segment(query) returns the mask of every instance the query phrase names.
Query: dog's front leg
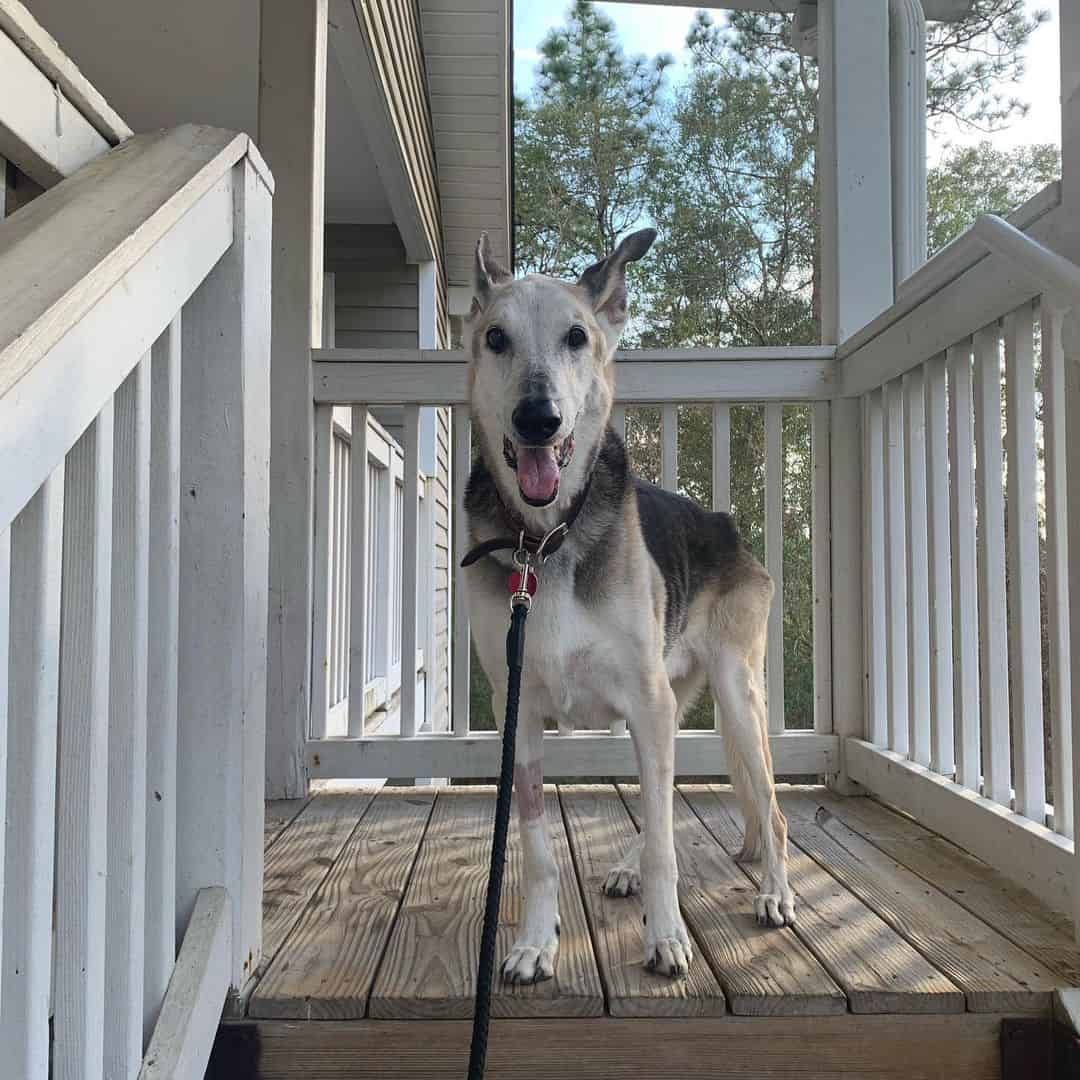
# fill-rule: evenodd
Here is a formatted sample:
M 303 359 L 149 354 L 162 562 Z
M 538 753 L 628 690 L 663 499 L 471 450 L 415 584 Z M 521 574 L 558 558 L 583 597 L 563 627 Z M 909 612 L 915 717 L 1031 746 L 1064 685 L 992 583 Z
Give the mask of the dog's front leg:
M 558 896 L 559 888 L 558 868 L 551 850 L 545 811 L 543 780 L 543 720 L 537 716 L 522 715 L 519 720 L 515 749 L 514 789 L 517 803 L 519 832 L 524 856 L 525 880 L 525 913 L 519 933 L 501 968 L 503 977 L 513 983 L 532 983 L 553 977 L 559 932 Z
M 685 975 L 692 960 L 691 942 L 679 909 L 677 894 L 678 875 L 673 834 L 674 741 L 676 729 L 676 699 L 665 676 L 659 674 L 645 687 L 644 698 L 631 726 L 640 773 L 644 822 L 644 838 L 641 859 L 641 887 L 645 913 L 645 963 L 648 968 L 673 977 Z

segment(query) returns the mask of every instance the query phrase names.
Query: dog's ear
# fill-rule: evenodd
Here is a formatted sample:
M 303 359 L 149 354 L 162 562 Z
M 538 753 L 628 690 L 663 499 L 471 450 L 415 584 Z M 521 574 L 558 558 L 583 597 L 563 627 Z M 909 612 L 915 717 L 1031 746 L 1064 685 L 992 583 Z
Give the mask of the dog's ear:
M 471 315 L 475 316 L 488 302 L 494 287 L 507 283 L 512 279 L 511 274 L 498 262 L 493 253 L 488 233 L 484 232 L 480 237 L 475 250 L 474 275 L 474 297 Z
M 578 283 L 586 292 L 611 344 L 616 343 L 627 319 L 627 296 L 625 282 L 625 268 L 627 263 L 641 259 L 647 252 L 655 240 L 658 232 L 654 229 L 648 228 L 636 232 L 623 239 L 612 254 L 584 271 Z

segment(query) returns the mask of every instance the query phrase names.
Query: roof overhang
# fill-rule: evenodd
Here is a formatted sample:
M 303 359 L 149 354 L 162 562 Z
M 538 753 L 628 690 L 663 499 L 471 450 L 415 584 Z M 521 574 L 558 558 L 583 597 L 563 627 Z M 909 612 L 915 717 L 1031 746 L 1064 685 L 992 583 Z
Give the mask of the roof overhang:
M 510 210 L 511 154 L 510 7 L 506 0 L 420 0 L 423 37 L 440 191 L 445 257 L 451 309 L 461 304 L 463 291 L 471 289 L 474 247 L 481 232 L 487 231 L 497 258 L 510 265 Z

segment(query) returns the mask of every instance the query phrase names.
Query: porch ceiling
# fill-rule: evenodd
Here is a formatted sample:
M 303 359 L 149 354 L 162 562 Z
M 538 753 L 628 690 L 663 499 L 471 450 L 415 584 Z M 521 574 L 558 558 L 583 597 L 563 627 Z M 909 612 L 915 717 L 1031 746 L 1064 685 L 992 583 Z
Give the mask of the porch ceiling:
M 470 286 L 473 251 L 480 232 L 487 230 L 498 258 L 509 263 L 510 210 L 509 21 L 507 0 L 420 0 L 423 34 L 439 179 L 448 285 L 466 287 Z

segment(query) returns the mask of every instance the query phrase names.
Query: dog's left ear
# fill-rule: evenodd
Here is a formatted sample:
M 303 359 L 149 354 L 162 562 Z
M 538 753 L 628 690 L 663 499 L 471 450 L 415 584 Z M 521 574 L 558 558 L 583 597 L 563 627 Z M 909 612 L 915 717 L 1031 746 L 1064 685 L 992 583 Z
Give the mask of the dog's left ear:
M 616 343 L 625 325 L 627 317 L 627 295 L 625 281 L 625 268 L 627 263 L 641 259 L 651 247 L 657 236 L 657 230 L 649 228 L 635 232 L 623 239 L 611 255 L 586 269 L 579 280 L 578 285 L 584 288 L 592 303 L 593 308 L 612 347 Z
M 475 250 L 474 271 L 474 298 L 469 317 L 473 317 L 486 306 L 494 288 L 511 280 L 513 276 L 496 260 L 488 234 L 484 231 L 481 235 Z

